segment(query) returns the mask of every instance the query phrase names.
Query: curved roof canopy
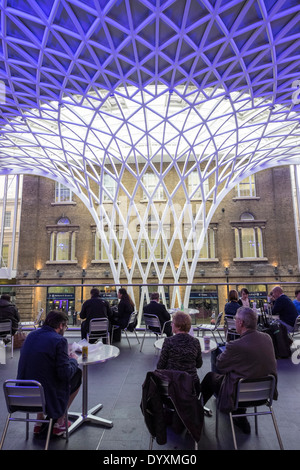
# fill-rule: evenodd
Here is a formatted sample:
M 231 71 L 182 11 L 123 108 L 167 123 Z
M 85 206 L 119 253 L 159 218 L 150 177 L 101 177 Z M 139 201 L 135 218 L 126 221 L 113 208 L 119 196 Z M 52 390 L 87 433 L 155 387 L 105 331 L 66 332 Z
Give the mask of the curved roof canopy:
M 185 185 L 189 172 L 196 170 L 199 177 L 197 190 L 201 191 L 203 200 L 213 199 L 211 214 L 206 214 L 205 208 L 194 217 L 205 226 L 224 193 L 249 174 L 274 165 L 299 162 L 300 120 L 300 6 L 298 0 L 77 0 L 1 0 L 0 98 L 1 102 L 0 173 L 33 173 L 59 180 L 73 189 L 93 212 L 104 196 L 112 197 L 102 185 L 106 173 L 132 202 L 135 194 L 128 194 L 122 180 L 125 169 L 132 174 L 138 186 L 143 186 L 143 175 L 148 172 L 155 173 L 159 185 L 163 186 L 167 200 L 171 201 L 179 187 L 184 187 L 186 201 L 191 197 Z M 168 190 L 164 179 L 172 168 L 177 175 L 174 187 Z M 148 194 L 150 208 L 153 194 Z

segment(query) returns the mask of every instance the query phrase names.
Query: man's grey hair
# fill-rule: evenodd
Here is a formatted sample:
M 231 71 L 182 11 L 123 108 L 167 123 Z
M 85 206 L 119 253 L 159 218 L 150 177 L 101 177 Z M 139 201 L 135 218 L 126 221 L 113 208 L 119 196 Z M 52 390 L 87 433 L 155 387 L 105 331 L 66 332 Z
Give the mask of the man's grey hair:
M 257 328 L 257 313 L 252 310 L 251 308 L 247 307 L 241 307 L 237 310 L 236 314 L 244 323 L 245 328 L 249 329 L 253 329 L 253 330 Z

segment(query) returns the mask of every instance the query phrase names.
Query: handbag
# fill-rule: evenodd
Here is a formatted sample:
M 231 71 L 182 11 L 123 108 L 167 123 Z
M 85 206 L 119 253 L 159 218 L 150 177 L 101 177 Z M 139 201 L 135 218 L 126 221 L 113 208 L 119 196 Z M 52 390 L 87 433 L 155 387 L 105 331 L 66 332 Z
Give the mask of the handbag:
M 17 331 L 14 336 L 14 348 L 21 348 L 25 340 L 27 335 L 26 333 L 21 331 Z

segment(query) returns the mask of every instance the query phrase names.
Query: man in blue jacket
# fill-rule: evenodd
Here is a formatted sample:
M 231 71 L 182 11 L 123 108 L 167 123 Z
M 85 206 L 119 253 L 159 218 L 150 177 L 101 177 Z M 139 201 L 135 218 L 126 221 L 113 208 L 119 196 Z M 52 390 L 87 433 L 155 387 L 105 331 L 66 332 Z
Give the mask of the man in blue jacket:
M 57 311 L 51 311 L 47 316 L 44 325 L 40 328 L 35 330 L 28 335 L 21 350 L 18 368 L 17 378 L 24 380 L 35 380 L 41 383 L 44 389 L 47 414 L 56 421 L 53 428 L 53 434 L 59 436 L 65 432 L 65 413 L 67 409 L 71 404 L 78 392 L 81 384 L 82 371 L 79 367 L 74 353 L 68 354 L 68 341 L 63 336 L 67 326 L 68 317 L 63 312 Z M 37 423 L 34 429 L 34 433 L 37 434 L 41 431 L 41 423 Z M 39 414 L 38 419 L 45 418 Z

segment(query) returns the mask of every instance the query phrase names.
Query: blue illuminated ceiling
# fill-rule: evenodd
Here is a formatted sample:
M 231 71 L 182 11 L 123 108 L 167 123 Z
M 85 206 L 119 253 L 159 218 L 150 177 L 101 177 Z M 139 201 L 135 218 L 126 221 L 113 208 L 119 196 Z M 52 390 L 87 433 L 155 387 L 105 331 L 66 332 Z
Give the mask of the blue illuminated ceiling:
M 6 84 L 6 102 L 1 111 L 6 119 L 49 100 L 57 100 L 62 103 L 75 93 L 84 96 L 100 88 L 113 92 L 118 86 L 136 86 L 140 89 L 151 83 L 163 83 L 171 90 L 182 83 L 186 87 L 195 86 L 201 90 L 216 86 L 224 94 L 241 90 L 255 97 L 266 97 L 273 103 L 290 105 L 294 89 L 293 82 L 299 78 L 300 45 L 299 32 L 300 5 L 298 0 L 267 0 L 227 1 L 202 0 L 152 1 L 128 0 L 108 1 L 86 0 L 1 0 L 1 78 Z

